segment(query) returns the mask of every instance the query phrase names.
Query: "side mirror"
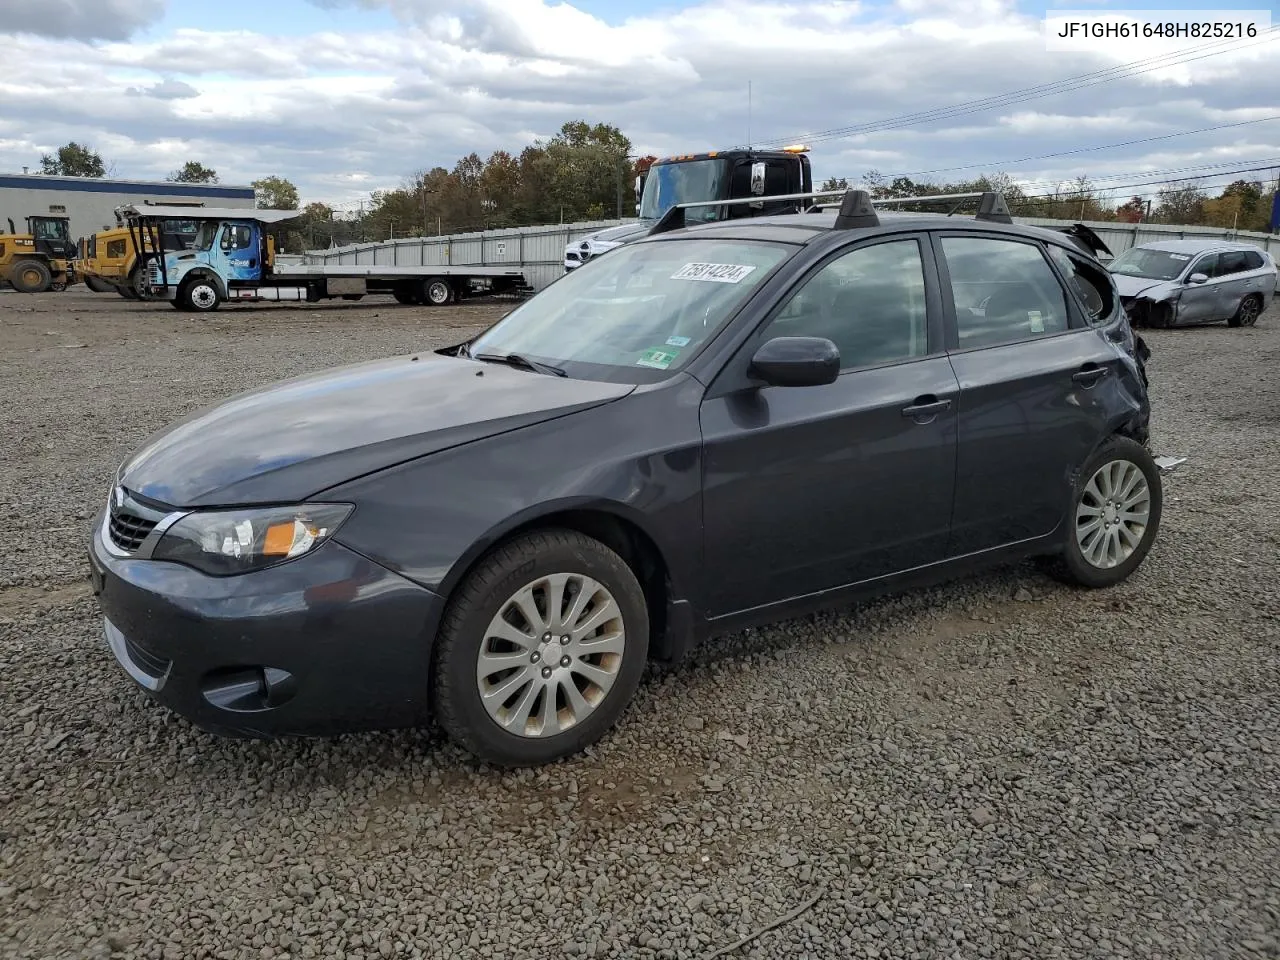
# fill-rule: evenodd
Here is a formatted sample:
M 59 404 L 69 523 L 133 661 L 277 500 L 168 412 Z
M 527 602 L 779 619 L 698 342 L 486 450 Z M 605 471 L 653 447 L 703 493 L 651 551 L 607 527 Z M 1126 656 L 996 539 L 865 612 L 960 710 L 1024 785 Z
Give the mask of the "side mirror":
M 1201 272 L 1197 272 L 1192 274 L 1187 278 L 1187 282 L 1193 284 L 1203 284 L 1209 279 L 1207 275 Z
M 825 385 L 836 381 L 840 371 L 840 357 L 838 348 L 830 339 L 816 337 L 784 337 L 772 338 L 760 346 L 752 358 L 749 373 L 773 386 L 796 387 Z

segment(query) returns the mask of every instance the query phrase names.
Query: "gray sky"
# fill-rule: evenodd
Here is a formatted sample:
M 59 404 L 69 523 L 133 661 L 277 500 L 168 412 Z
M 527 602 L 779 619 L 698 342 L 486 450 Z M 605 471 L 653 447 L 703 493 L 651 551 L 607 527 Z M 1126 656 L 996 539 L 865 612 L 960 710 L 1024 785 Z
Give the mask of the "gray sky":
M 1040 191 L 1085 172 L 1112 185 L 1204 173 L 1210 188 L 1228 182 L 1218 171 L 1269 163 L 1280 170 L 1280 118 L 1280 58 L 1280 36 L 1206 48 L 1205 41 L 1085 42 L 1070 50 L 1047 50 L 1042 31 L 1043 2 L 926 0 L 868 3 L 728 1 L 651 3 L 627 0 L 276 0 L 225 0 L 214 6 L 169 0 L 49 0 L 38 17 L 0 18 L 16 30 L 3 38 L 6 68 L 0 78 L 0 173 L 39 167 L 39 155 L 73 139 L 93 145 L 122 177 L 161 177 L 191 158 L 216 168 L 226 184 L 274 174 L 294 180 L 306 200 L 353 201 L 376 188 L 394 187 L 419 168 L 452 164 L 464 153 L 519 149 L 573 118 L 614 123 L 630 136 L 640 153 L 662 154 L 728 147 L 752 139 L 782 142 L 972 101 L 1183 50 L 1183 62 L 1067 92 L 865 133 L 809 137 L 816 176 L 859 176 L 872 167 L 890 174 L 979 165 L 936 175 L 949 178 L 1004 169 Z M 1119 148 L 1020 160 L 1207 127 L 1219 129 Z

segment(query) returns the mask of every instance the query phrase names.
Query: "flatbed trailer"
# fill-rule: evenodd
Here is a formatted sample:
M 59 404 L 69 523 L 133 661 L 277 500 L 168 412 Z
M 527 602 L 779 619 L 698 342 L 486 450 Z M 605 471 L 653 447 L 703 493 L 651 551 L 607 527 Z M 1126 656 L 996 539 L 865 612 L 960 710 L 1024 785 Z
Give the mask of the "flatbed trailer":
M 442 305 L 466 298 L 509 293 L 523 295 L 532 291 L 521 269 L 497 266 L 393 266 L 353 264 L 277 264 L 273 239 L 264 227 L 301 215 L 297 210 L 182 209 L 181 215 L 199 222 L 196 238 L 190 249 L 158 253 L 160 223 L 175 214 L 166 207 L 133 207 L 122 208 L 137 250 L 147 249 L 145 279 L 139 291 L 143 299 L 167 300 L 177 308 L 199 312 L 212 311 L 224 302 L 316 301 L 335 298 L 357 300 L 368 294 L 389 294 L 402 304 Z

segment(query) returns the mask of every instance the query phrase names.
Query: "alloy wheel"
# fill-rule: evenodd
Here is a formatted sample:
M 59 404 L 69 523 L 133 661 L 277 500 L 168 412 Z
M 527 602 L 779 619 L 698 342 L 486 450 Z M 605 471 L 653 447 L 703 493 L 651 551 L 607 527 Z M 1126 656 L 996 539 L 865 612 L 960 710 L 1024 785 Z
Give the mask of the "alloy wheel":
M 1137 465 L 1127 460 L 1112 460 L 1098 468 L 1085 486 L 1078 503 L 1076 513 L 1076 538 L 1081 553 L 1088 564 L 1101 569 L 1113 568 L 1125 562 L 1141 544 L 1149 525 L 1151 505 L 1151 491 L 1145 476 Z
M 626 635 L 621 610 L 613 595 L 599 582 L 582 574 L 559 573 L 541 577 L 520 588 L 502 604 L 487 628 L 477 658 L 476 680 L 486 712 L 502 729 L 517 736 L 533 738 L 553 737 L 585 721 L 602 703 L 618 677 L 624 658 Z

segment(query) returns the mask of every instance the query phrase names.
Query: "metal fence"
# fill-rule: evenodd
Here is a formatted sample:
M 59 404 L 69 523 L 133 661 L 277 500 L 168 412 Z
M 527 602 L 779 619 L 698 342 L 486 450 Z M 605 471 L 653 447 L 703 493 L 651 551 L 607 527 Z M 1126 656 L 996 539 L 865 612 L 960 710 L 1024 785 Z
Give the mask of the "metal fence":
M 307 251 L 303 256 L 306 263 L 359 264 L 402 266 L 489 266 L 508 265 L 522 268 L 527 282 L 538 291 L 563 274 L 564 247 L 588 233 L 634 220 L 625 219 L 515 228 L 439 236 L 410 238 L 355 244 L 327 250 Z M 1197 226 L 1182 226 L 1144 223 L 1134 224 L 1109 222 L 1086 222 L 1117 256 L 1131 247 L 1156 240 L 1184 238 L 1230 239 L 1253 243 L 1280 261 L 1280 235 Z M 1045 226 L 1066 226 L 1077 221 L 1018 216 L 1017 222 Z
M 603 220 L 568 224 L 536 226 L 429 237 L 407 238 L 356 244 L 325 250 L 306 251 L 305 262 L 316 264 L 365 264 L 391 266 L 509 266 L 522 268 L 527 282 L 536 289 L 542 289 L 564 273 L 564 247 L 584 235 L 630 220 Z
M 1103 222 L 1085 222 L 1107 245 L 1115 256 L 1134 246 L 1156 241 L 1176 239 L 1210 239 L 1239 241 L 1254 244 L 1280 261 L 1280 235 L 1202 226 L 1188 226 L 1142 223 L 1134 224 L 1107 221 Z M 1028 217 L 1016 217 L 1015 221 L 1031 225 L 1054 226 L 1067 226 L 1078 221 Z

